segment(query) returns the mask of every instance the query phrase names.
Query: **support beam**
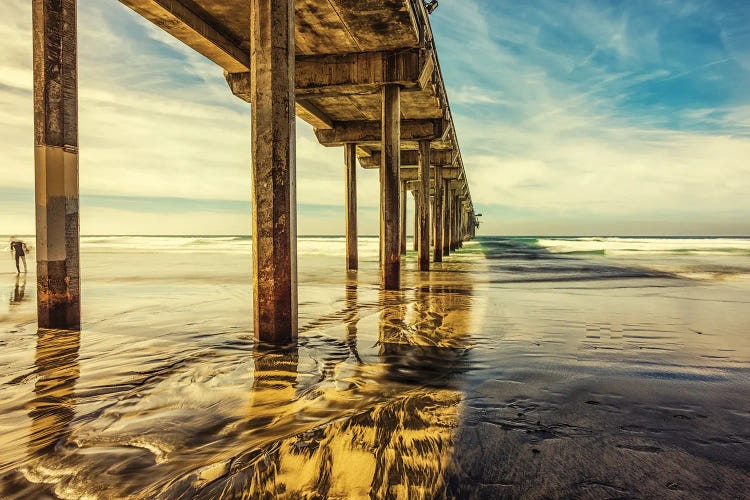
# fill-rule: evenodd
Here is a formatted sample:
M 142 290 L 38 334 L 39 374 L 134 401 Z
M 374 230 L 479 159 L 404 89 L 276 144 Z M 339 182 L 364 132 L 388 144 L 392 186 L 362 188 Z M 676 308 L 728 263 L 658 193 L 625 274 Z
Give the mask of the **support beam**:
M 443 189 L 445 198 L 444 219 L 443 253 L 444 256 L 450 256 L 451 249 L 452 210 L 453 210 L 452 203 L 452 193 L 450 186 L 451 181 L 445 179 Z
M 431 166 L 442 165 L 452 165 L 455 154 L 452 150 L 431 150 Z M 419 154 L 419 150 L 401 150 L 401 164 L 402 168 L 407 167 L 417 167 L 420 165 Z M 381 161 L 381 153 L 378 151 L 373 151 L 369 157 L 364 157 L 360 158 L 360 163 L 363 168 L 379 168 Z
M 402 180 L 401 185 L 401 203 L 400 207 L 401 211 L 400 218 L 400 251 L 401 255 L 407 255 L 407 215 L 407 188 L 406 184 Z
M 454 207 L 455 207 L 453 215 L 453 228 L 452 232 L 453 236 L 453 249 L 454 251 L 459 249 L 461 245 L 460 226 L 460 215 L 462 210 L 462 206 L 461 201 L 457 193 L 454 198 Z
M 333 129 L 334 123 L 329 116 L 309 99 L 301 98 L 295 102 L 296 113 L 299 117 L 316 129 L 323 129 L 328 130 Z M 253 103 L 252 90 L 252 80 L 250 72 L 238 73 L 231 73 L 225 72 L 224 76 L 230 89 L 235 96 L 251 104 Z
M 420 141 L 419 189 L 418 206 L 415 208 L 419 218 L 419 233 L 414 236 L 419 239 L 419 271 L 429 271 L 430 267 L 430 216 L 428 203 L 430 194 L 430 157 L 431 151 L 429 141 Z
M 413 251 L 418 252 L 418 238 L 417 236 L 419 232 L 419 221 L 418 210 L 415 208 L 419 206 L 418 193 L 418 189 L 411 189 L 412 196 L 413 200 L 413 206 L 415 207 L 414 220 L 414 224 Z
M 319 142 L 324 146 L 333 147 L 341 146 L 346 143 L 356 143 L 367 146 L 379 146 L 381 139 L 381 132 L 384 125 L 378 121 L 350 121 L 348 122 L 334 122 L 334 129 L 316 129 L 315 133 Z M 400 126 L 400 141 L 439 140 L 446 122 L 440 119 L 429 119 L 425 120 L 403 120 Z
M 458 204 L 459 202 L 459 211 L 457 215 L 457 242 L 458 248 L 462 248 L 464 239 L 463 224 L 463 216 L 465 212 L 462 199 L 459 199 Z
M 334 127 L 334 123 L 328 115 L 310 100 L 298 99 L 296 103 L 296 113 L 301 119 L 315 128 L 320 129 L 331 129 Z
M 468 212 L 464 212 L 464 230 L 463 232 L 465 241 L 470 241 L 471 239 L 470 228 L 471 214 Z
M 32 0 L 33 40 L 35 180 L 36 205 L 37 289 L 38 323 L 41 328 L 80 329 L 79 205 L 78 154 L 77 23 L 77 0 Z
M 443 189 L 444 185 L 442 179 L 442 167 L 439 165 L 434 167 L 434 186 L 435 186 L 433 215 L 434 219 L 434 251 L 433 258 L 434 262 L 442 262 L 443 258 L 443 241 L 444 231 L 443 227 L 444 221 L 444 200 Z
M 297 114 L 317 129 L 332 129 L 331 118 L 312 101 L 315 99 L 336 97 L 343 98 L 350 95 L 376 94 L 384 84 L 398 84 L 403 88 L 419 90 L 419 81 L 420 69 L 424 66 L 423 57 L 419 49 L 317 56 L 306 55 L 297 57 L 295 65 L 295 94 L 297 98 Z M 225 72 L 225 78 L 233 94 L 247 102 L 252 103 L 252 74 L 246 70 L 241 72 Z
M 255 339 L 275 344 L 285 344 L 296 341 L 297 332 L 296 189 L 294 89 L 294 0 L 254 0 L 251 18 L 252 90 L 252 177 L 253 193 L 252 208 L 254 300 L 254 321 Z
M 229 72 L 244 72 L 250 69 L 250 54 L 229 34 L 219 29 L 220 24 L 191 0 L 119 0 L 122 3 Z
M 455 242 L 456 238 L 455 231 L 455 224 L 456 204 L 456 200 L 455 193 L 451 193 L 451 211 L 449 225 L 450 223 L 450 238 L 449 242 L 450 248 L 450 252 L 453 253 L 456 249 Z
M 450 222 L 451 226 L 450 251 L 453 252 L 457 249 L 457 230 L 456 217 L 458 210 L 457 197 L 454 190 L 451 196 L 451 218 Z
M 410 181 L 419 182 L 419 168 L 405 168 L 401 167 L 401 179 L 406 181 Z M 457 179 L 461 169 L 454 167 L 441 167 L 441 176 L 443 180 L 450 180 L 452 181 Z
M 407 91 L 422 91 L 417 75 L 420 67 L 424 64 L 419 49 L 408 49 L 399 51 L 356 53 L 329 55 L 310 55 L 298 56 L 296 62 L 296 97 L 305 99 L 336 98 L 376 94 L 383 85 L 395 84 Z M 244 99 L 250 94 L 251 74 L 246 71 L 235 73 L 230 72 L 225 74 L 228 83 L 235 94 Z
M 466 240 L 467 230 L 467 226 L 466 221 L 467 217 L 467 213 L 464 208 L 461 212 L 460 224 L 461 232 L 460 230 L 461 237 L 461 239 L 460 237 L 462 243 Z
M 419 49 L 404 50 L 379 52 L 369 52 L 316 56 L 309 55 L 297 57 L 296 74 L 296 91 L 298 96 L 335 97 L 376 93 L 384 85 L 399 85 L 402 90 L 421 90 L 420 77 L 427 59 Z
M 382 88 L 382 155 L 383 163 L 380 170 L 380 186 L 381 190 L 380 217 L 381 279 L 382 287 L 387 290 L 400 290 L 400 191 L 400 139 L 401 135 L 400 118 L 400 88 L 396 85 L 387 85 Z
M 463 200 L 461 203 L 461 209 L 460 214 L 458 219 L 459 231 L 459 248 L 462 248 L 465 240 L 465 217 L 466 213 L 463 204 Z
M 345 188 L 346 196 L 346 243 L 347 271 L 358 270 L 358 239 L 357 216 L 356 153 L 356 144 L 347 144 L 344 148 L 345 153 L 346 179 L 346 184 Z

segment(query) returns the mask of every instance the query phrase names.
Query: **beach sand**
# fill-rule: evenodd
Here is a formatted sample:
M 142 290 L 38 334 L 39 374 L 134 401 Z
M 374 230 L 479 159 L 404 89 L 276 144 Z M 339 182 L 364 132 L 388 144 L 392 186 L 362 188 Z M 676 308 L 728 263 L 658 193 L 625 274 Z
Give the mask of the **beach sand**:
M 0 498 L 476 498 L 748 498 L 750 492 L 750 241 L 582 239 L 553 240 L 484 238 L 469 243 L 428 274 L 416 272 L 413 252 L 406 257 L 402 292 L 380 292 L 376 238 L 361 238 L 361 271 L 345 273 L 343 238 L 301 238 L 299 263 L 300 345 L 283 349 L 257 347 L 252 340 L 251 247 L 248 238 L 86 238 L 82 242 L 83 328 L 81 332 L 37 331 L 35 320 L 35 275 L 17 277 L 9 258 L 0 283 Z

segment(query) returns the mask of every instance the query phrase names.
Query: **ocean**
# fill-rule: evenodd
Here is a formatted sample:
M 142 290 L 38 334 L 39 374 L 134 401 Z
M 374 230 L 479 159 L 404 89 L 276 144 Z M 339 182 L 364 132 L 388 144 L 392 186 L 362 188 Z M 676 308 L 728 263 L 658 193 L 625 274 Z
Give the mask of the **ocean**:
M 0 268 L 0 498 L 648 498 L 748 498 L 750 490 L 750 238 L 482 237 L 467 243 L 429 273 L 419 273 L 409 241 L 400 292 L 382 292 L 379 287 L 378 238 L 360 237 L 360 272 L 346 273 L 343 237 L 302 237 L 299 241 L 299 344 L 284 349 L 255 346 L 252 333 L 252 240 L 246 236 L 86 236 L 81 238 L 82 332 L 43 331 L 36 328 L 33 254 L 28 275 L 18 275 L 9 256 Z

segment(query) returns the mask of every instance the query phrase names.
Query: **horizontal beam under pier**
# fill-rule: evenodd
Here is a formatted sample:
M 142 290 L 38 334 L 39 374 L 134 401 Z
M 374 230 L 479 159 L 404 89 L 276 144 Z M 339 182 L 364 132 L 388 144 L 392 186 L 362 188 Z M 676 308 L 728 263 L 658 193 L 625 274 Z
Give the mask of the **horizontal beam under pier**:
M 226 32 L 222 30 L 218 22 L 191 0 L 120 0 L 121 3 L 206 57 L 229 72 L 245 72 L 250 70 L 250 50 Z
M 334 122 L 334 128 L 327 130 L 316 129 L 315 133 L 319 142 L 323 145 L 328 147 L 341 146 L 347 143 L 356 143 L 360 145 L 379 145 L 382 139 L 382 125 L 380 121 L 353 121 L 351 122 Z M 400 130 L 401 141 L 411 141 L 418 142 L 424 140 L 440 140 L 447 122 L 440 119 L 429 119 L 427 120 L 402 120 Z
M 433 185 L 437 174 L 438 175 L 444 180 L 448 180 L 453 181 L 459 177 L 460 169 L 453 167 L 442 167 L 439 174 L 432 173 L 431 177 Z M 419 168 L 401 168 L 401 179 L 408 182 L 417 181 L 419 180 Z M 436 171 L 437 167 L 433 167 L 432 171 Z
M 438 165 L 445 166 L 454 165 L 457 155 L 453 150 L 440 150 L 432 149 L 430 152 L 430 164 L 433 166 Z M 416 167 L 420 165 L 420 154 L 418 150 L 401 150 L 401 164 L 402 168 L 407 167 Z M 363 168 L 379 168 L 381 163 L 381 151 L 374 151 L 368 156 L 362 156 L 359 158 L 360 164 Z
M 425 53 L 417 48 L 400 51 L 393 51 L 314 56 L 297 56 L 295 64 L 295 97 L 340 97 L 363 94 L 378 94 L 383 85 L 392 84 L 399 85 L 403 91 L 424 90 L 420 81 L 420 76 L 425 65 Z M 233 94 L 247 102 L 252 102 L 252 82 L 251 73 L 247 70 L 239 72 L 225 72 L 225 78 Z

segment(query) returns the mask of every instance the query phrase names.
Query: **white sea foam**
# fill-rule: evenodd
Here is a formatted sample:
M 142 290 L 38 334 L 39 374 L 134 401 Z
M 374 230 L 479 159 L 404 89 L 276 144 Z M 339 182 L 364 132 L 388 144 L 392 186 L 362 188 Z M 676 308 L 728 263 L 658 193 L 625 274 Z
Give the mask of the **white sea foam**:
M 683 255 L 725 255 L 729 254 L 750 255 L 750 238 L 634 238 L 612 237 L 584 237 L 580 238 L 557 238 L 539 239 L 538 244 L 553 253 L 599 253 L 610 256 L 623 255 L 633 256 L 642 255 L 676 254 Z
M 252 239 L 247 236 L 82 236 L 81 241 L 82 252 L 113 253 L 207 253 L 246 255 L 250 255 L 252 251 Z M 342 255 L 345 251 L 345 238 L 340 236 L 330 236 L 312 237 L 304 236 L 297 239 L 298 255 L 333 256 Z M 359 237 L 358 251 L 361 257 L 378 257 L 378 237 Z
M 561 237 L 557 238 L 539 238 L 538 245 L 553 253 L 566 254 L 598 254 L 610 256 L 685 255 L 733 255 L 750 256 L 750 238 L 642 238 L 620 237 Z M 250 255 L 252 251 L 252 239 L 248 236 L 81 236 L 81 248 L 83 252 L 102 253 L 206 253 Z M 345 254 L 345 238 L 341 236 L 300 236 L 297 243 L 299 255 L 316 256 L 339 256 Z M 379 251 L 379 242 L 376 236 L 359 237 L 358 250 L 361 258 L 377 258 Z M 34 237 L 23 238 L 33 245 Z M 406 247 L 411 248 L 411 237 Z

